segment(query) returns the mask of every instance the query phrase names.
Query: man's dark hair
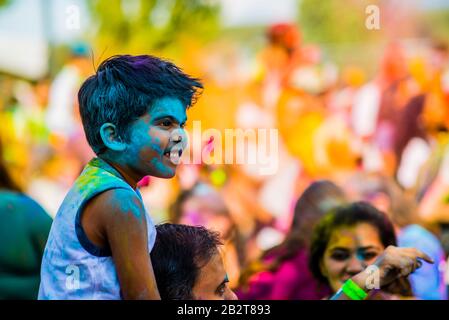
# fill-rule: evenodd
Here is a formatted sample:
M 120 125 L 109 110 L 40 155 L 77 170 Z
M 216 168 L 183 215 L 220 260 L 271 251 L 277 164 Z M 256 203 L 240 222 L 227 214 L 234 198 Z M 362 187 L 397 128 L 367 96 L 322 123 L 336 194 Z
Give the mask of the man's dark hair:
M 78 98 L 80 113 L 87 140 L 94 151 L 98 154 L 104 151 L 105 147 L 100 136 L 100 127 L 108 121 L 117 127 L 119 137 L 127 141 L 129 137 L 128 128 L 131 122 L 144 115 L 157 99 L 168 97 L 179 99 L 186 108 L 194 104 L 203 87 L 199 79 L 192 78 L 171 62 L 149 55 L 132 56 L 128 55 L 118 55 L 109 58 L 101 63 L 96 72 L 83 83 L 78 94 Z
M 151 253 L 151 259 L 156 280 L 160 295 L 162 299 L 177 300 L 189 300 L 194 298 L 192 291 L 200 273 L 201 268 L 205 266 L 218 251 L 218 247 L 222 244 L 219 239 L 219 234 L 200 226 L 193 226 L 165 223 L 156 226 L 157 234 L 155 244 Z

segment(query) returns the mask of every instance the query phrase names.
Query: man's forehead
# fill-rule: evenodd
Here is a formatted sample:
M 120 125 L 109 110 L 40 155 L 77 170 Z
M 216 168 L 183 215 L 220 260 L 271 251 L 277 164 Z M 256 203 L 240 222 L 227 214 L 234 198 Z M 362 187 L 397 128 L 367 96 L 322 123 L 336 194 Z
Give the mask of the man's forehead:
M 221 255 L 217 251 L 206 265 L 201 268 L 200 274 L 198 278 L 199 281 L 206 281 L 218 285 L 225 279 L 226 273 Z

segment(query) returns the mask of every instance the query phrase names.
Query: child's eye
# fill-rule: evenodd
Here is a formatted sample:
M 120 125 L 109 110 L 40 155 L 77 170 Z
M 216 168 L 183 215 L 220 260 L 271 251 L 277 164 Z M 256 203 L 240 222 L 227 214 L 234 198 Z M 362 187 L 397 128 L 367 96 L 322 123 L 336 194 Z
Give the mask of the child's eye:
M 161 125 L 165 127 L 168 127 L 172 125 L 172 122 L 169 120 L 165 120 L 161 122 Z

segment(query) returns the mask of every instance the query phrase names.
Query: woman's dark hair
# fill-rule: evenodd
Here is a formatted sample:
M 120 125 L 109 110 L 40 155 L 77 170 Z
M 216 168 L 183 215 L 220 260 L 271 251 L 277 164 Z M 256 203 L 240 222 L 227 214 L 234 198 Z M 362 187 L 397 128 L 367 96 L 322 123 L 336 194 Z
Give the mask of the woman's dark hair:
M 291 227 L 284 244 L 290 247 L 290 246 L 297 247 L 298 245 L 308 247 L 312 237 L 312 231 L 316 224 L 324 215 L 337 206 L 341 205 L 346 202 L 346 197 L 344 191 L 338 186 L 332 182 L 327 180 L 320 180 L 314 182 L 305 190 L 296 203 Z
M 373 206 L 365 202 L 356 202 L 350 204 L 344 205 L 336 208 L 324 217 L 318 224 L 313 232 L 312 240 L 310 248 L 309 265 L 311 271 L 317 280 L 324 284 L 328 284 L 328 279 L 322 274 L 320 265 L 333 232 L 340 227 L 350 226 L 354 226 L 361 223 L 368 223 L 377 229 L 381 243 L 386 248 L 391 245 L 396 246 L 397 244 L 394 227 L 392 223 L 389 219 L 386 214 L 378 210 Z M 400 294 L 406 296 L 411 296 L 411 288 L 409 282 L 400 280 L 394 283 L 387 288 L 383 288 L 387 292 Z
M 200 273 L 201 268 L 205 266 L 215 254 L 219 254 L 218 247 L 223 244 L 220 242 L 218 233 L 210 231 L 203 227 L 165 223 L 156 226 L 157 234 L 155 244 L 151 253 L 151 258 L 154 272 L 158 288 L 162 299 L 176 300 L 189 300 L 194 298 L 192 291 Z
M 82 121 L 87 140 L 92 148 L 97 154 L 102 152 L 105 147 L 100 136 L 100 127 L 107 122 L 113 123 L 117 127 L 118 135 L 126 141 L 129 137 L 128 128 L 133 121 L 145 114 L 157 99 L 168 97 L 179 99 L 186 108 L 194 104 L 198 95 L 203 87 L 199 79 L 192 78 L 171 62 L 149 55 L 132 56 L 128 55 L 116 55 L 102 62 L 95 74 L 88 78 L 82 85 L 78 94 L 79 107 Z
M 240 281 L 243 285 L 246 283 L 251 275 L 262 270 L 276 271 L 283 262 L 295 256 L 300 249 L 308 249 L 311 240 L 313 228 L 322 217 L 331 209 L 346 202 L 346 197 L 343 190 L 332 182 L 327 180 L 319 180 L 312 183 L 302 194 L 297 201 L 295 206 L 293 220 L 290 229 L 283 242 L 279 245 L 266 251 L 261 258 L 265 258 L 274 255 L 276 258 L 268 266 L 264 265 L 259 262 L 252 263 L 244 273 L 243 271 Z
M 193 187 L 189 189 L 181 190 L 176 199 L 171 205 L 169 208 L 169 218 L 171 222 L 175 223 L 179 223 L 182 218 L 183 212 L 183 205 L 190 199 L 195 196 L 195 189 L 198 185 L 198 181 Z

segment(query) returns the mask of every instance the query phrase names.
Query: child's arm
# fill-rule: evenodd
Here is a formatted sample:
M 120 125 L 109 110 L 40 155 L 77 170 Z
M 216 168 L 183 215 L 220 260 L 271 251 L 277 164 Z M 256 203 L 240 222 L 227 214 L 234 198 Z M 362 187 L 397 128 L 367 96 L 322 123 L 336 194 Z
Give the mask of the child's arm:
M 93 238 L 100 239 L 100 243 L 108 245 L 111 250 L 118 276 L 122 293 L 123 299 L 160 299 L 160 298 L 149 254 L 147 228 L 145 216 L 145 211 L 138 197 L 130 191 L 123 189 L 115 189 L 103 193 L 93 199 L 84 210 L 82 222 L 87 235 L 91 234 Z M 83 221 L 85 217 L 89 221 Z M 94 236 L 96 232 L 98 236 Z

